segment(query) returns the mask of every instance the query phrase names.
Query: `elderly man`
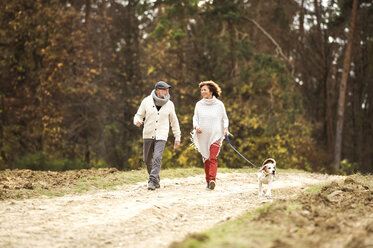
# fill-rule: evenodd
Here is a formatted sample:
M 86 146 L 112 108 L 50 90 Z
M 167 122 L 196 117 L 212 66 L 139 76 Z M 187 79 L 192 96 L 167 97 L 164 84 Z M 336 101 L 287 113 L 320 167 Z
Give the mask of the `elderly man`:
M 163 153 L 168 136 L 170 123 L 175 138 L 174 149 L 176 149 L 180 147 L 181 133 L 180 128 L 174 105 L 170 99 L 169 90 L 172 87 L 163 81 L 156 82 L 155 88 L 150 95 L 143 99 L 139 108 L 134 117 L 134 124 L 139 127 L 144 123 L 143 132 L 143 158 L 147 166 L 147 170 L 149 174 L 148 189 L 153 190 L 160 187 L 160 179 L 159 174 L 161 167 L 161 162 Z

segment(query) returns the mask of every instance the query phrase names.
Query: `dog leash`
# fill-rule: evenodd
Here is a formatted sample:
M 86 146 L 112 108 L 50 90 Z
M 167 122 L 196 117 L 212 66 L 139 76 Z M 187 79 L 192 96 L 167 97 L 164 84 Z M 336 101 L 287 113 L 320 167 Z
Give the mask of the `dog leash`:
M 234 151 L 238 154 L 250 164 L 253 166 L 257 168 L 261 168 L 257 166 L 244 157 L 243 155 L 234 148 L 229 139 L 228 134 L 225 135 L 227 136 L 225 136 L 228 143 Z

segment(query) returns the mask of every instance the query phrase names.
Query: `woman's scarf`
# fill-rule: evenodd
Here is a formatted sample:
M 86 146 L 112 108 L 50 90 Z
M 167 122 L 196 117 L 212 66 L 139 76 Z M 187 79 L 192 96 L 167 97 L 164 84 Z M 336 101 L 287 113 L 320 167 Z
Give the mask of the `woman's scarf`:
M 156 91 L 154 89 L 151 94 L 152 96 L 156 106 L 162 106 L 166 104 L 170 98 L 170 97 L 169 93 L 166 97 L 167 98 L 160 98 L 156 95 Z
M 217 100 L 218 99 L 214 96 L 210 99 L 204 98 L 202 99 L 202 103 L 206 105 L 213 105 L 218 103 Z

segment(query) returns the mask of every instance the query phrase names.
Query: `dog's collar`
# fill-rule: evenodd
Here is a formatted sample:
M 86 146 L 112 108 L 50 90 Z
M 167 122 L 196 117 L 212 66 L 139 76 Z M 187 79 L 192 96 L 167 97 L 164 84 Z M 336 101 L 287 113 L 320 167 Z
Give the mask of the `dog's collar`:
M 262 172 L 265 176 L 266 177 L 270 175 L 270 173 L 265 173 L 267 172 L 263 171 Z

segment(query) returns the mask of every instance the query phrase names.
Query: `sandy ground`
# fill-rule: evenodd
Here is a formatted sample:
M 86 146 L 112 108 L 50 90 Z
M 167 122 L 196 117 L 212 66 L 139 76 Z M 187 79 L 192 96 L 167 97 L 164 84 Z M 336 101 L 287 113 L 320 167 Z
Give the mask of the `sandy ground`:
M 144 182 L 133 185 L 125 185 L 120 190 L 51 198 L 38 198 L 22 200 L 6 200 L 0 202 L 0 247 L 158 247 L 166 247 L 174 241 L 182 240 L 187 234 L 205 230 L 213 226 L 239 216 L 245 212 L 251 210 L 276 199 L 287 198 L 295 195 L 311 185 L 325 183 L 334 180 L 341 179 L 341 177 L 316 174 L 280 174 L 273 185 L 272 198 L 258 198 L 256 177 L 255 173 L 218 173 L 217 185 L 214 191 L 206 190 L 203 175 L 181 179 L 165 179 L 161 181 L 161 188 L 155 191 L 148 191 Z

